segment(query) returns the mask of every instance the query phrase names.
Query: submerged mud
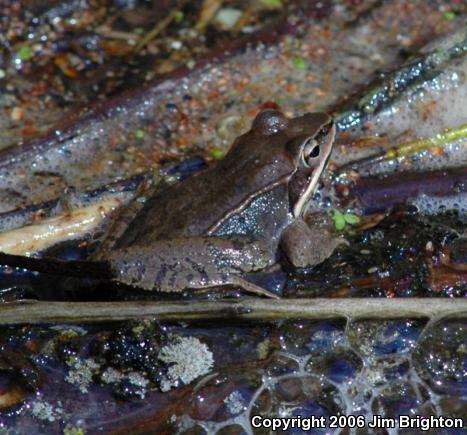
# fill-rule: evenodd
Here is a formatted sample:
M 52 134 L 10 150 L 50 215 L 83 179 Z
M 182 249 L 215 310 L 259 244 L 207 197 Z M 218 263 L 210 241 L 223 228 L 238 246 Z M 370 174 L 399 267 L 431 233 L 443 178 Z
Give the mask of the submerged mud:
M 275 323 L 218 325 L 200 324 L 189 326 L 149 322 L 117 326 L 101 325 L 97 328 L 55 327 L 8 328 L 1 339 L 3 348 L 2 359 L 12 367 L 1 374 L 3 383 L 0 424 L 4 430 L 14 429 L 15 433 L 79 431 L 86 433 L 145 433 L 155 431 L 159 433 L 270 433 L 265 429 L 255 429 L 250 422 L 253 416 L 271 417 L 324 416 L 329 424 L 332 415 L 363 415 L 368 424 L 375 415 L 396 418 L 400 415 L 442 416 L 446 418 L 464 417 L 466 395 L 462 371 L 462 352 L 466 324 L 461 318 L 384 321 L 334 319 L 315 322 L 300 320 Z M 20 353 L 31 361 L 27 373 L 16 356 Z

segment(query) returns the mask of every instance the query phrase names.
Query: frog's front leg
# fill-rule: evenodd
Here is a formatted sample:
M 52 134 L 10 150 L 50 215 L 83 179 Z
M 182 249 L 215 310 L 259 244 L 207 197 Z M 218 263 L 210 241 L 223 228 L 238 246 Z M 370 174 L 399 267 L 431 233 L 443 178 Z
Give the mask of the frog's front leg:
M 227 238 L 217 237 L 190 237 L 159 241 L 147 246 L 133 246 L 123 249 L 113 251 L 108 258 L 114 277 L 115 281 L 149 290 L 153 290 L 165 292 L 179 292 L 185 289 L 196 289 L 227 285 L 237 285 L 249 292 L 278 298 L 273 293 L 245 280 L 241 274 L 263 269 L 271 265 L 274 260 L 273 254 L 266 243 L 244 236 L 232 237 Z
M 298 268 L 310 267 L 319 264 L 331 256 L 336 247 L 342 244 L 348 244 L 343 238 L 332 233 L 326 221 L 320 218 L 313 225 L 309 226 L 302 219 L 298 219 L 286 228 L 281 237 L 280 246 L 285 255 L 291 264 Z

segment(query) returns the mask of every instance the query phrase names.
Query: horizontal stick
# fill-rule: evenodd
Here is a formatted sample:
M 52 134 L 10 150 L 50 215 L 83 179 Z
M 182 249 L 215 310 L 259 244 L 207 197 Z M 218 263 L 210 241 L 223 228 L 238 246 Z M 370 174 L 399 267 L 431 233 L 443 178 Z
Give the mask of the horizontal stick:
M 42 323 L 77 323 L 153 319 L 172 321 L 227 319 L 232 320 L 275 320 L 295 318 L 312 319 L 325 319 L 343 317 L 355 319 L 360 318 L 376 319 L 423 318 L 442 317 L 448 315 L 467 317 L 467 299 L 461 298 L 452 299 L 444 298 L 400 298 L 392 299 L 370 298 L 332 299 L 318 298 L 320 299 L 283 299 L 279 300 L 247 299 L 228 301 L 181 301 L 177 302 L 155 301 L 105 302 L 64 302 L 26 301 L 0 304 L 0 325 Z

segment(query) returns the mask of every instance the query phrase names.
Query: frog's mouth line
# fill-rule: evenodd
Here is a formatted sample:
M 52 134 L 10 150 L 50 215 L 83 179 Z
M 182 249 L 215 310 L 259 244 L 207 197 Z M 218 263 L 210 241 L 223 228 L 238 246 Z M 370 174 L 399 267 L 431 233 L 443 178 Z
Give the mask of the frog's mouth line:
M 320 177 L 330 158 L 332 147 L 336 132 L 336 127 L 333 121 L 323 126 L 321 134 L 323 135 L 324 146 L 322 148 L 327 151 L 327 155 L 321 160 L 318 166 L 314 169 L 312 177 L 307 188 L 293 208 L 293 214 L 294 218 L 300 217 L 309 202 L 311 197 L 315 193 L 318 186 L 318 182 Z

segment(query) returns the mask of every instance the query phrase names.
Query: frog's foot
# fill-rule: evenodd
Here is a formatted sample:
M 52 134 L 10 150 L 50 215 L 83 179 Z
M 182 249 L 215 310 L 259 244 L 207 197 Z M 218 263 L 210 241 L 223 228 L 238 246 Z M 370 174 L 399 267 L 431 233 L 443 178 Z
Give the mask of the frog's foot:
M 272 292 L 264 288 L 250 282 L 238 276 L 231 276 L 230 280 L 232 284 L 240 287 L 247 292 L 276 299 L 280 299 L 280 297 Z
M 283 232 L 280 246 L 288 260 L 293 266 L 298 268 L 311 267 L 321 263 L 333 254 L 335 249 L 342 244 L 348 245 L 348 242 L 342 237 L 335 234 L 329 229 L 328 222 L 318 222 L 313 227 L 309 227 L 303 220 L 298 219 Z

